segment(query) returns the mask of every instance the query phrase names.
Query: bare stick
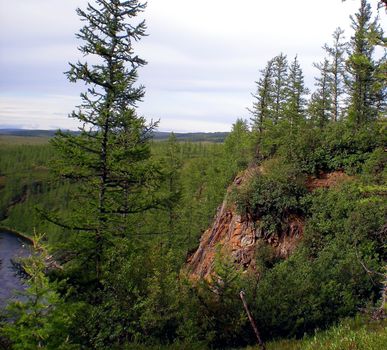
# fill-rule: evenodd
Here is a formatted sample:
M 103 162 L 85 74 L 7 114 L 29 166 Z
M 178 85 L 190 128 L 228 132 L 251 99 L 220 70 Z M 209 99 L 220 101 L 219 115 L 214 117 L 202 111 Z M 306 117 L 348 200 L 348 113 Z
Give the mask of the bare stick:
M 264 350 L 266 349 L 264 343 L 261 338 L 257 327 L 255 322 L 249 310 L 247 303 L 245 299 L 245 292 L 241 290 L 239 294 L 244 306 L 246 312 L 252 327 L 256 336 L 258 343 L 258 344 L 262 350 Z

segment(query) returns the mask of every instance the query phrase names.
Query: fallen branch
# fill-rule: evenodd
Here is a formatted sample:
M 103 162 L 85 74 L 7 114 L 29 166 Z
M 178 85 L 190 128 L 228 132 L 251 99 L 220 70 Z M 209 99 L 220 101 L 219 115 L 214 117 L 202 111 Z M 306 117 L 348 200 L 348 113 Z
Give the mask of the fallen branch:
M 244 306 L 246 312 L 252 327 L 256 336 L 259 347 L 263 350 L 266 350 L 265 345 L 263 341 L 260 336 L 260 334 L 257 327 L 255 322 L 251 314 L 246 301 L 245 298 L 245 292 L 241 290 L 239 294 Z

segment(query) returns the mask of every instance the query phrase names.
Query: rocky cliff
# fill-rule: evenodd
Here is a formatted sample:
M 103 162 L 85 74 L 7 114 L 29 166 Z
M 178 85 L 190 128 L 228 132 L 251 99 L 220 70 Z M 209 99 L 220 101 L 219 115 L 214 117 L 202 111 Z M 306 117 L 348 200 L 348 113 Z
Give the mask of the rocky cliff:
M 236 178 L 229 189 L 223 204 L 219 207 L 213 223 L 209 229 L 205 231 L 200 240 L 199 247 L 188 259 L 188 270 L 192 277 L 197 278 L 206 278 L 210 276 L 214 268 L 214 260 L 217 249 L 220 249 L 223 254 L 231 254 L 234 263 L 244 269 L 255 269 L 255 262 L 254 257 L 258 246 L 263 243 L 269 244 L 273 249 L 276 256 L 280 258 L 285 258 L 289 256 L 297 246 L 303 235 L 304 221 L 302 217 L 295 215 L 289 215 L 283 224 L 283 231 L 276 234 L 268 235 L 263 231 L 258 222 L 252 220 L 247 217 L 243 217 L 237 213 L 235 205 L 227 200 L 228 196 L 233 186 L 241 186 L 255 176 L 264 170 L 258 167 L 254 167 L 247 170 Z M 349 177 L 341 171 L 321 174 L 317 177 L 309 177 L 305 185 L 308 190 L 312 191 L 317 188 L 327 188 Z

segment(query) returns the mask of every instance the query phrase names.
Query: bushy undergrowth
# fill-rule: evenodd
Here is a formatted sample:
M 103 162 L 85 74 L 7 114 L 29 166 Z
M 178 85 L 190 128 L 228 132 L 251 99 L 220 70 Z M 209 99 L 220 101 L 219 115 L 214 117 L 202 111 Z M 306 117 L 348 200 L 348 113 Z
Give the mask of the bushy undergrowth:
M 357 127 L 353 126 L 346 120 L 334 123 L 329 123 L 326 127 L 322 129 L 314 127 L 312 123 L 306 122 L 298 128 L 294 129 L 292 133 L 287 132 L 288 126 L 285 121 L 267 130 L 258 147 L 261 157 L 265 158 L 271 157 L 275 154 L 284 158 L 297 164 L 300 171 L 311 174 L 317 174 L 321 171 L 329 171 L 339 169 L 343 169 L 347 172 L 352 174 L 360 172 L 364 163 L 367 161 L 373 151 L 378 148 L 382 148 L 386 142 L 386 135 L 383 122 L 367 124 Z
M 324 328 L 341 318 L 355 313 L 370 300 L 376 301 L 380 297 L 381 281 L 377 272 L 381 272 L 384 257 L 383 234 L 380 230 L 384 223 L 386 205 L 367 205 L 367 196 L 360 190 L 361 184 L 355 181 L 327 190 L 321 190 L 309 195 L 306 199 L 308 211 L 303 243 L 294 255 L 287 260 L 277 263 L 273 268 L 266 271 L 259 282 L 255 296 L 251 302 L 254 306 L 256 316 L 263 332 L 267 337 L 300 336 L 317 328 Z M 364 267 L 375 272 L 371 277 Z
M 290 214 L 302 214 L 304 210 L 301 199 L 306 193 L 304 177 L 294 164 L 286 162 L 283 158 L 276 158 L 264 162 L 261 167 L 261 172 L 246 184 L 238 188 L 234 188 L 232 199 L 236 204 L 238 212 L 245 218 L 248 218 L 254 221 L 259 221 L 265 236 L 280 232 L 284 221 Z

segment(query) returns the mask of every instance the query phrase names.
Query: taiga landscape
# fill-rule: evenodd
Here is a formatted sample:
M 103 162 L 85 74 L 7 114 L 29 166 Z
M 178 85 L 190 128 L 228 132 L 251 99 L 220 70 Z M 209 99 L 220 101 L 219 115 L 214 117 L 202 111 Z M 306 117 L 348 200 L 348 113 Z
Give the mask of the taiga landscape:
M 243 117 L 235 117 L 229 130 L 190 129 L 191 122 L 183 116 L 173 131 L 162 129 L 163 118 L 144 115 L 138 106 L 148 98 L 140 77 L 142 70 L 153 62 L 139 54 L 142 42 L 155 35 L 142 17 L 150 4 L 137 0 L 96 0 L 80 4 L 73 15 L 81 20 L 77 38 L 79 59 L 71 60 L 65 73 L 69 85 L 83 90 L 68 117 L 77 127 L 50 128 L 38 120 L 35 128 L 22 127 L 0 113 L 0 321 L 0 349 L 31 350 L 125 349 L 142 350 L 197 350 L 214 349 L 237 350 L 382 350 L 387 345 L 387 222 L 387 141 L 386 137 L 387 79 L 386 38 L 383 29 L 387 8 L 386 1 L 355 0 L 357 11 L 346 15 L 348 23 L 340 23 L 321 45 L 322 60 L 313 63 L 315 76 L 307 78 L 301 66 L 302 54 L 288 55 L 286 47 L 276 46 L 277 53 L 257 70 L 248 108 Z M 187 115 L 208 105 L 193 105 Z M 188 94 L 175 104 L 189 101 Z M 203 91 L 211 96 L 208 83 Z M 337 0 L 337 8 L 348 4 Z M 229 101 L 233 94 L 225 88 Z

